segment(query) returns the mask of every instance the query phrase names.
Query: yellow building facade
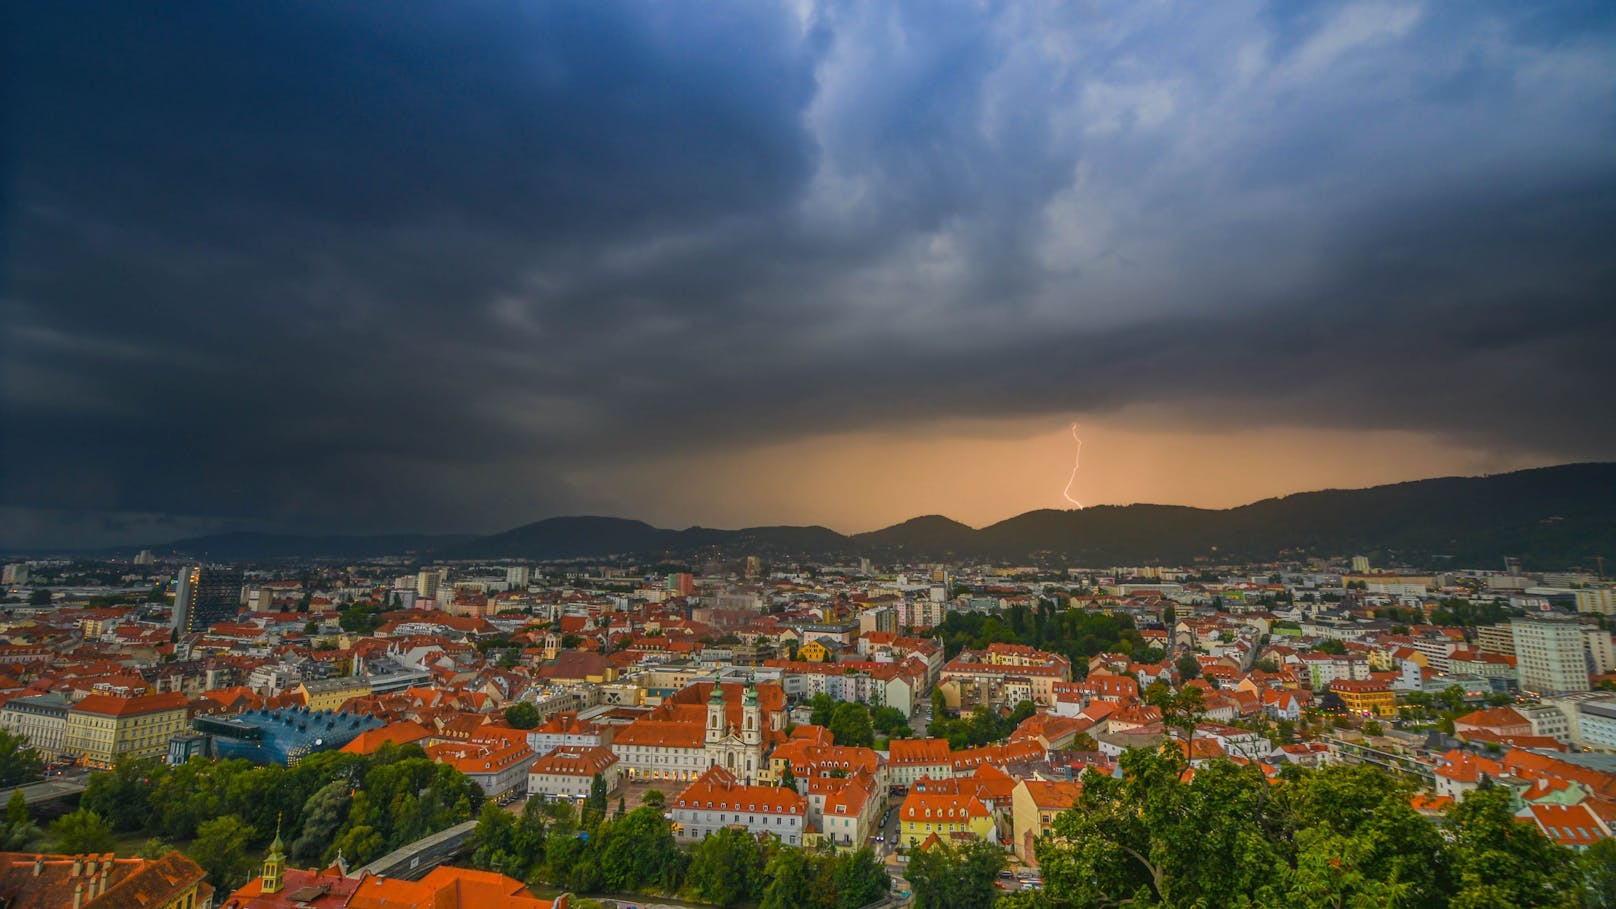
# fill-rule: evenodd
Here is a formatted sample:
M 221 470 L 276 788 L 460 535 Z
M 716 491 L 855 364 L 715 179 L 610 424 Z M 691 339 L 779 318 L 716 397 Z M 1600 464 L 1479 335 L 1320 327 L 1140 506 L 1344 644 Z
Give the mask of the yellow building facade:
M 81 700 L 68 711 L 63 750 L 78 757 L 86 767 L 110 768 L 119 757 L 160 758 L 166 754 L 169 740 L 187 729 L 190 702 L 181 694 L 172 692 L 131 698 L 92 695 Z

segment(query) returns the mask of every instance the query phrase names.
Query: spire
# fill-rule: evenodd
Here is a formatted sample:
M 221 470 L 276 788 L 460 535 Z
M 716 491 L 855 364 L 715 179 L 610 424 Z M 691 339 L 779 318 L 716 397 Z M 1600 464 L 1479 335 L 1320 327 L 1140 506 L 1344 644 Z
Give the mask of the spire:
M 264 862 L 261 883 L 261 892 L 265 894 L 279 893 L 284 887 L 284 848 L 281 836 L 281 817 L 278 813 L 277 820 L 276 835 L 270 846 Z

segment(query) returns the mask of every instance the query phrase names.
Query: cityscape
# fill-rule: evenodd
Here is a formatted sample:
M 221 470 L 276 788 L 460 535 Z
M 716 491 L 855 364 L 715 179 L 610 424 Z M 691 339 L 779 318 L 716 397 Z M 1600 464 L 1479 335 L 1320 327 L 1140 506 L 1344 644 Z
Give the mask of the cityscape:
M 0 909 L 1616 909 L 1616 6 L 1589 0 L 1386 0 L 910 3 L 903 0 L 511 0 L 141 5 L 92 0 L 7 9 L 0 175 Z

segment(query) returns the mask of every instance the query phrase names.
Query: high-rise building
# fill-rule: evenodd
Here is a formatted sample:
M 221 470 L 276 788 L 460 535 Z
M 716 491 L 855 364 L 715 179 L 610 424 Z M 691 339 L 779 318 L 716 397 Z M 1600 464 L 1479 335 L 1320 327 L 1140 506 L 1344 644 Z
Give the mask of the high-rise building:
M 142 566 L 155 564 L 155 558 L 153 553 L 149 550 L 141 550 L 134 558 L 133 564 Z
M 0 582 L 8 585 L 15 584 L 20 585 L 27 584 L 30 576 L 29 567 L 26 563 L 14 563 L 4 566 L 3 573 L 0 577 Z
M 531 570 L 529 566 L 520 565 L 506 567 L 506 580 L 509 588 L 515 590 L 524 590 L 529 586 L 531 575 Z
M 1584 634 L 1581 624 L 1573 620 L 1545 618 L 1515 618 L 1511 622 L 1520 687 L 1524 690 L 1546 695 L 1589 690 L 1589 671 Z
M 233 619 L 240 610 L 243 575 L 240 570 L 222 566 L 199 566 L 183 569 L 179 574 L 174 608 L 172 615 L 172 627 L 179 633 L 201 632 L 216 624 Z
M 438 593 L 440 581 L 440 575 L 438 570 L 421 570 L 417 576 L 416 589 L 417 597 L 421 599 L 435 599 Z
M 1370 562 L 1367 556 L 1360 555 L 1352 557 L 1351 564 L 1351 569 L 1354 574 L 1367 574 L 1370 570 Z

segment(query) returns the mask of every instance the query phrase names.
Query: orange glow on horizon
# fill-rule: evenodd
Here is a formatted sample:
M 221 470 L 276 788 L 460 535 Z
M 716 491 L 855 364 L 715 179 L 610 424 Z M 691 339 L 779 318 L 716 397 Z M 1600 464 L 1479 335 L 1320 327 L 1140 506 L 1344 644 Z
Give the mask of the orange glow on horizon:
M 642 464 L 606 466 L 567 477 L 581 493 L 616 503 L 617 513 L 669 527 L 817 523 L 848 534 L 876 529 L 919 515 L 942 514 L 978 528 L 1038 508 L 1071 508 L 1063 492 L 1072 471 L 1073 445 L 1067 421 L 946 424 L 926 428 L 834 434 L 717 454 L 685 455 Z M 1326 488 L 1355 488 L 1438 476 L 1492 473 L 1557 463 L 1554 458 L 1482 452 L 1414 432 L 1278 428 L 1171 432 L 1084 420 L 1080 497 L 1085 506 L 1149 502 L 1224 509 L 1273 496 Z

